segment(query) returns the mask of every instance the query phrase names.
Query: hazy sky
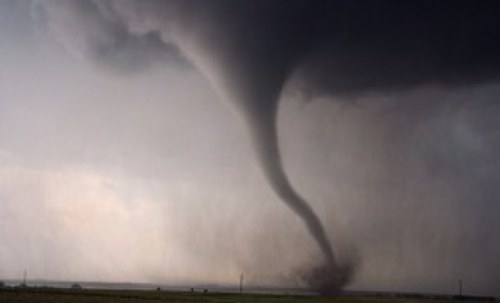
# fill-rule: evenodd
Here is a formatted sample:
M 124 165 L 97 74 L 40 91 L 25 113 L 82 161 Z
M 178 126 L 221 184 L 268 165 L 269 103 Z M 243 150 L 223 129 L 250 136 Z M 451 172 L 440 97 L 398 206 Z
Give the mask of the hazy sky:
M 247 110 L 245 103 L 234 105 L 225 101 L 243 91 L 245 96 L 252 95 L 252 85 L 229 89 L 225 86 L 240 81 L 218 75 L 238 70 L 238 63 L 219 69 L 217 58 L 210 62 L 190 39 L 215 48 L 205 52 L 219 54 L 215 43 L 224 37 L 206 35 L 219 25 L 210 18 L 168 31 L 151 31 L 158 19 L 171 17 L 175 10 L 134 20 L 132 0 L 114 12 L 129 23 L 106 23 L 83 9 L 90 1 L 48 1 L 0 0 L 0 279 L 20 278 L 26 268 L 30 278 L 171 283 L 237 283 L 242 271 L 249 283 L 277 285 L 303 285 L 298 273 L 317 263 L 323 256 L 299 217 L 287 208 L 276 195 L 259 166 L 241 107 Z M 404 63 L 405 58 L 434 62 L 434 56 L 402 55 L 400 65 L 373 75 L 385 57 L 379 56 L 380 48 L 374 55 L 355 57 L 336 49 L 328 57 L 346 79 L 338 85 L 319 81 L 300 91 L 301 77 L 325 74 L 312 64 L 326 55 L 315 51 L 301 73 L 292 74 L 280 98 L 277 125 L 283 165 L 292 184 L 318 214 L 339 260 L 359 260 L 351 289 L 411 290 L 456 293 L 458 279 L 462 279 L 466 293 L 500 295 L 500 219 L 500 186 L 500 102 L 500 86 L 496 78 L 498 59 L 486 72 L 447 65 L 431 64 L 400 81 L 390 81 L 399 70 L 410 72 L 418 66 Z M 251 42 L 257 31 L 235 26 L 220 54 L 231 51 L 239 29 Z M 107 54 L 109 37 L 121 37 L 121 25 L 140 40 L 112 40 L 119 55 Z M 199 12 L 222 16 L 224 1 L 207 1 Z M 360 74 L 338 63 L 365 62 L 376 62 Z M 265 36 L 269 51 L 281 51 L 282 44 L 274 44 Z M 444 77 L 426 82 L 428 71 Z M 180 12 L 172 20 L 183 20 L 185 12 Z M 489 65 L 479 59 L 470 64 Z M 332 46 L 328 44 L 323 51 L 329 54 Z M 139 12 L 151 13 L 146 5 Z M 206 43 L 205 37 L 212 37 L 214 42 Z M 248 51 L 261 55 L 259 48 Z M 242 53 L 243 62 L 252 62 Z M 249 18 L 236 26 L 253 21 Z M 266 81 L 275 79 L 265 74 Z

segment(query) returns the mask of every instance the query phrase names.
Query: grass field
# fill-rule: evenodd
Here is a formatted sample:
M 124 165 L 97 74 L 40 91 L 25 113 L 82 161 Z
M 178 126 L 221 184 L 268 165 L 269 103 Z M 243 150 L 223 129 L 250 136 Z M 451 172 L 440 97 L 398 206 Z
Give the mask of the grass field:
M 82 290 L 60 289 L 53 288 L 49 289 L 36 288 L 30 289 L 10 288 L 12 289 L 0 289 L 0 303 L 29 303 L 33 302 L 40 303 L 62 302 L 73 303 L 88 303 L 92 302 L 99 303 L 146 302 L 179 302 L 188 303 L 192 302 L 201 303 L 208 302 L 219 303 L 247 303 L 251 302 L 272 303 L 285 303 L 290 302 L 303 303 L 316 302 L 355 303 L 359 302 L 368 303 L 376 303 L 380 302 L 389 303 L 423 303 L 432 302 L 436 303 L 455 302 L 451 299 L 412 298 L 396 297 L 328 296 L 284 295 L 250 294 L 219 293 L 179 292 L 164 291 L 114 290 L 96 290 L 86 289 Z

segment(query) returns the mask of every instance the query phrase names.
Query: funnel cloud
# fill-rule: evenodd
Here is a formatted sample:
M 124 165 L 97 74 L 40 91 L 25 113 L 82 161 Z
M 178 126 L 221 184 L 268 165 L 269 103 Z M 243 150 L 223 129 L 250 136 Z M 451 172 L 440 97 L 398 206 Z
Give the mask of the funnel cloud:
M 173 63 L 193 67 L 202 72 L 220 96 L 233 106 L 246 124 L 259 162 L 270 185 L 283 202 L 300 217 L 323 253 L 322 265 L 306 276 L 312 287 L 324 292 L 337 291 L 350 281 L 355 269 L 354 264 L 340 262 L 319 217 L 308 202 L 296 190 L 287 176 L 280 151 L 277 118 L 280 101 L 297 91 L 310 99 L 328 96 L 340 102 L 350 102 L 363 96 L 401 92 L 427 86 L 444 87 L 467 87 L 496 82 L 500 75 L 500 18 L 500 1 L 475 2 L 471 1 L 308 1 L 188 0 L 156 1 L 110 0 L 106 1 L 78 0 L 47 0 L 33 2 L 33 14 L 57 40 L 78 56 L 120 71 L 141 70 L 149 66 Z

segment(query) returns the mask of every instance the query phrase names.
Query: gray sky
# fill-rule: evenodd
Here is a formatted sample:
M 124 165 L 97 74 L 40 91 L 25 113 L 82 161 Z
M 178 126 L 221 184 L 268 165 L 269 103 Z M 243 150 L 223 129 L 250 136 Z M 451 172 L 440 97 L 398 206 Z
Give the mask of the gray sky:
M 242 271 L 249 283 L 280 285 L 302 285 L 297 273 L 321 260 L 321 254 L 299 218 L 284 205 L 271 189 L 255 158 L 251 140 L 238 111 L 226 101 L 204 64 L 200 67 L 170 53 L 159 61 L 151 60 L 144 69 L 126 66 L 131 72 L 110 67 L 78 48 L 72 49 L 32 7 L 31 1 L 0 1 L 0 244 L 0 279 L 19 278 L 27 268 L 30 277 L 47 279 L 185 283 L 236 283 Z M 278 135 L 285 170 L 296 190 L 307 199 L 323 223 L 339 259 L 358 258 L 359 264 L 351 288 L 456 292 L 457 279 L 463 279 L 466 293 L 500 295 L 497 283 L 500 279 L 499 167 L 500 127 L 498 120 L 500 85 L 492 81 L 463 86 L 443 86 L 432 83 L 409 88 L 346 97 L 350 102 L 328 93 L 308 98 L 290 84 L 282 95 L 278 115 Z M 134 49 L 125 56 L 136 56 Z

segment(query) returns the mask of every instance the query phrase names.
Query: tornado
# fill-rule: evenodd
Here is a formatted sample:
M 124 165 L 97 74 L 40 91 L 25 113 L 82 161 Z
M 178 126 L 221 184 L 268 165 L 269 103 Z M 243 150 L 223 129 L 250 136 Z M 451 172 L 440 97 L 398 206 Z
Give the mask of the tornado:
M 350 281 L 355 268 L 352 263 L 338 261 L 322 223 L 310 204 L 296 192 L 285 173 L 280 152 L 276 118 L 283 87 L 293 82 L 297 89 L 306 89 L 309 97 L 328 96 L 340 102 L 349 102 L 361 95 L 377 93 L 392 93 L 424 86 L 469 87 L 479 84 L 494 83 L 500 79 L 500 34 L 500 1 L 485 1 L 480 4 L 463 1 L 439 1 L 425 0 L 414 2 L 395 1 L 333 0 L 304 1 L 298 0 L 253 1 L 249 0 L 176 0 L 165 1 L 103 0 L 47 0 L 35 2 L 44 4 L 47 14 L 45 20 L 48 27 L 62 43 L 99 63 L 109 62 L 128 72 L 146 64 L 156 65 L 160 62 L 185 61 L 205 75 L 219 95 L 236 109 L 248 127 L 258 161 L 270 185 L 279 198 L 299 216 L 323 253 L 324 259 L 322 265 L 304 274 L 304 279 L 315 289 L 325 292 L 336 292 Z
M 308 269 L 299 276 L 310 288 L 323 294 L 336 294 L 342 290 L 342 288 L 350 282 L 353 276 L 356 264 L 350 260 L 340 264 L 336 259 L 331 243 L 319 218 L 310 205 L 294 188 L 291 184 L 284 170 L 279 148 L 277 130 L 276 109 L 266 115 L 262 115 L 249 119 L 250 131 L 258 161 L 270 185 L 274 191 L 285 204 L 302 219 L 307 229 L 318 245 L 322 252 L 324 258 L 324 262 L 317 262 L 317 266 Z
M 323 254 L 322 267 L 328 267 L 331 275 L 337 275 L 340 268 L 330 241 L 323 225 L 311 206 L 294 188 L 288 178 L 282 163 L 277 126 L 277 114 L 284 87 L 296 66 L 309 52 L 315 36 L 310 34 L 314 24 L 308 24 L 303 16 L 312 12 L 305 2 L 295 2 L 286 7 L 273 6 L 262 2 L 254 3 L 246 1 L 222 2 L 195 2 L 198 6 L 185 5 L 176 12 L 180 19 L 177 24 L 185 22 L 183 17 L 196 15 L 205 26 L 194 34 L 184 32 L 184 27 L 177 30 L 190 43 L 178 43 L 181 49 L 201 72 L 204 73 L 226 102 L 235 108 L 247 127 L 258 163 L 269 184 L 277 195 L 303 222 Z M 290 25 L 282 26 L 282 21 L 279 15 L 286 17 L 296 30 L 290 30 Z M 262 25 L 254 26 L 254 20 L 260 20 Z M 226 40 L 233 41 L 229 44 L 222 42 Z M 335 289 L 340 289 L 341 285 L 335 285 Z M 340 282 L 346 280 L 337 278 Z
M 298 194 L 291 184 L 284 171 L 278 144 L 277 128 L 275 116 L 277 114 L 273 113 L 268 116 L 261 117 L 250 122 L 251 128 L 251 133 L 258 160 L 267 179 L 270 185 L 283 202 L 295 212 L 303 221 L 308 230 L 317 242 L 323 253 L 326 260 L 329 264 L 335 264 L 335 259 L 332 247 L 320 220 L 308 202 Z

